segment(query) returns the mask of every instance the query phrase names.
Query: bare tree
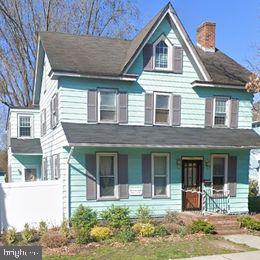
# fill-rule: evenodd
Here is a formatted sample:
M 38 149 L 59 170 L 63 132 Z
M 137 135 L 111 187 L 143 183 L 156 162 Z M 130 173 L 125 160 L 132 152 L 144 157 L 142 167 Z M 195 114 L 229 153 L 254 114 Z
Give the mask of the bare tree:
M 0 102 L 8 106 L 32 106 L 33 79 L 35 71 L 35 66 L 37 42 L 37 35 L 39 31 L 57 31 L 78 34 L 87 34 L 99 36 L 104 36 L 128 38 L 136 32 L 136 26 L 139 16 L 139 12 L 134 1 L 130 0 L 32 0 L 0 0 Z

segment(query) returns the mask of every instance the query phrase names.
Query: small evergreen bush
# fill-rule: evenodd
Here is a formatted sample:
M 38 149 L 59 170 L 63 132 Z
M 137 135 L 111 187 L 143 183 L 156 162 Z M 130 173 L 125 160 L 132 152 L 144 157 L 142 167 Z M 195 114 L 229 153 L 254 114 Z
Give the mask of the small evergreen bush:
M 75 242 L 78 244 L 86 244 L 90 242 L 91 241 L 90 230 L 83 227 L 84 228 L 79 228 L 74 230 Z
M 24 226 L 24 228 L 22 232 L 21 233 L 22 240 L 26 243 L 29 243 L 37 240 L 38 239 L 37 236 L 37 231 L 34 229 L 30 228 L 29 224 L 27 222 Z
M 110 237 L 112 232 L 111 232 L 110 228 L 106 227 L 101 227 L 97 226 L 93 228 L 92 228 L 90 232 L 90 236 L 92 237 L 94 241 L 101 241 L 109 238 Z
M 142 237 L 150 237 L 154 235 L 155 233 L 155 226 L 153 224 L 149 223 L 136 223 L 132 228 L 135 233 Z
M 155 236 L 159 236 L 161 237 L 169 235 L 171 233 L 162 225 L 156 225 L 155 228 L 154 234 Z
M 18 241 L 17 232 L 15 228 L 11 228 L 9 229 L 5 231 L 4 230 L 3 236 L 3 240 L 4 244 L 9 245 L 16 243 Z
M 240 217 L 238 220 L 240 223 L 240 227 L 242 227 L 252 230 L 260 231 L 260 221 L 256 221 L 256 220 L 248 216 L 242 216 L 244 217 Z
M 85 207 L 82 205 L 80 205 L 76 210 L 73 215 L 71 219 L 71 223 L 73 228 L 76 229 L 81 229 L 83 228 L 90 231 L 90 229 L 94 227 L 97 223 L 97 213 L 94 211 L 89 207 Z
M 38 230 L 39 235 L 42 236 L 48 231 L 48 227 L 46 222 L 44 221 L 40 221 L 39 225 Z
M 129 242 L 134 241 L 135 237 L 135 233 L 131 228 L 127 228 L 125 229 L 124 229 L 118 232 L 115 237 L 115 240 L 125 243 Z
M 137 221 L 140 223 L 150 223 L 151 221 L 151 213 L 148 207 L 146 206 L 140 206 L 137 210 Z
M 101 217 L 107 224 L 108 225 L 113 228 L 118 228 L 120 229 L 124 227 L 130 226 L 130 213 L 129 208 L 125 207 L 116 206 L 112 205 L 111 207 L 101 212 Z
M 193 221 L 190 227 L 191 233 L 195 233 L 202 232 L 206 234 L 214 234 L 215 232 L 215 227 L 211 224 L 206 221 L 202 220 L 196 220 L 194 221 Z

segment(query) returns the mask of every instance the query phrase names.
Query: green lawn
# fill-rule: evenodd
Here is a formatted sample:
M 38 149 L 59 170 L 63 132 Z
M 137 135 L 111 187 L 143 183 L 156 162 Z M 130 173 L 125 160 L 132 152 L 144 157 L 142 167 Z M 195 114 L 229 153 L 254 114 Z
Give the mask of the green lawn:
M 251 249 L 243 245 L 238 245 L 228 241 L 224 241 L 210 236 L 209 237 L 205 237 L 189 239 L 188 240 L 184 239 L 181 241 L 171 241 L 167 240 L 161 241 L 154 241 L 143 244 L 143 243 L 136 242 L 128 243 L 127 245 L 119 247 L 109 244 L 105 244 L 99 247 L 90 249 L 81 250 L 80 253 L 74 256 L 45 256 L 44 258 L 45 260 L 50 259 L 54 260 L 55 259 L 66 259 L 79 260 L 84 259 L 95 260 L 97 259 L 102 260 L 102 259 L 106 260 L 111 259 L 116 260 L 135 259 L 133 260 L 150 259 L 170 259 L 188 257 L 206 255 L 229 253 L 247 251 Z

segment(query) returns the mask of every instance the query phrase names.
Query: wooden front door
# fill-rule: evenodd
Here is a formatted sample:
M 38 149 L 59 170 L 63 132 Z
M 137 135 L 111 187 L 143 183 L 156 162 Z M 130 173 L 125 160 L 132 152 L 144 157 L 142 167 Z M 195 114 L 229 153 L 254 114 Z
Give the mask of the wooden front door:
M 202 160 L 183 160 L 182 163 L 182 181 L 183 197 L 182 195 L 183 203 L 183 210 L 200 210 L 201 208 L 201 196 L 200 192 L 202 187 Z

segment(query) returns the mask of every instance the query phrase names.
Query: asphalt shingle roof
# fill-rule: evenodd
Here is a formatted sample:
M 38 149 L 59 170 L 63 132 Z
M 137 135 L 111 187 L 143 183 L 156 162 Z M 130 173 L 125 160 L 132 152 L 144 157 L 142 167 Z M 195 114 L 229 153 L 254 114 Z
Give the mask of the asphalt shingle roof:
M 147 24 L 133 40 L 126 40 L 103 37 L 96 37 L 87 35 L 83 36 L 53 32 L 40 32 L 40 38 L 44 49 L 47 54 L 53 71 L 83 74 L 93 76 L 121 76 L 125 68 L 131 61 L 146 38 L 165 12 L 166 12 L 170 5 L 159 11 L 157 15 Z M 250 72 L 218 49 L 213 53 L 209 52 L 205 52 L 198 48 L 196 48 L 200 58 L 211 78 L 213 82 L 224 84 L 244 85 L 249 78 Z
M 237 148 L 245 148 L 260 147 L 260 138 L 253 130 L 249 129 L 198 128 L 184 127 L 172 128 L 174 127 L 147 126 L 129 126 L 105 124 L 86 124 L 62 123 L 62 124 L 68 143 L 73 146 L 81 145 L 86 146 L 96 145 L 98 144 L 105 145 L 132 146 L 143 147 L 147 146 L 152 147 L 172 147 L 179 148 L 183 147 L 205 148 L 209 147 L 216 148 L 226 148 L 230 147 Z
M 40 143 L 40 139 L 37 138 L 33 139 L 23 139 L 11 138 L 11 152 L 17 154 L 17 153 L 28 154 L 41 154 L 42 152 L 41 144 Z

